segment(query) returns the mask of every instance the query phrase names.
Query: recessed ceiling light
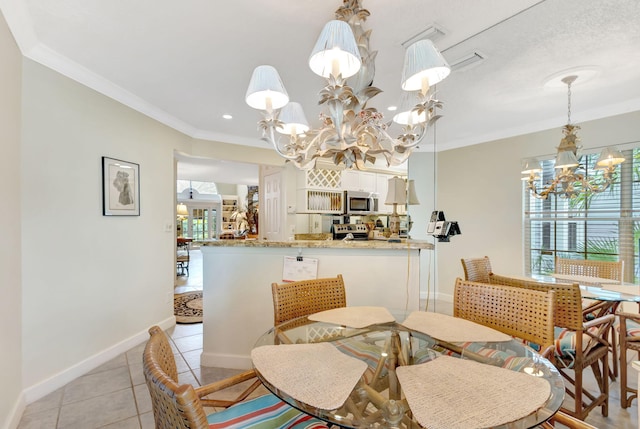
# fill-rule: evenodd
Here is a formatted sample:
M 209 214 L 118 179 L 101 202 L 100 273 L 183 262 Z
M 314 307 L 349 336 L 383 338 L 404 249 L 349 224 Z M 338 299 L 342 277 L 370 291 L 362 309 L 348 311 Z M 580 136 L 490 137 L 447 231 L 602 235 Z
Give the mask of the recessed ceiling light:
M 391 111 L 395 111 L 397 110 L 397 106 L 393 105 L 386 108 L 388 109 L 386 110 Z
M 221 116 L 225 119 L 229 120 L 233 118 L 233 116 L 229 114 L 224 114 Z

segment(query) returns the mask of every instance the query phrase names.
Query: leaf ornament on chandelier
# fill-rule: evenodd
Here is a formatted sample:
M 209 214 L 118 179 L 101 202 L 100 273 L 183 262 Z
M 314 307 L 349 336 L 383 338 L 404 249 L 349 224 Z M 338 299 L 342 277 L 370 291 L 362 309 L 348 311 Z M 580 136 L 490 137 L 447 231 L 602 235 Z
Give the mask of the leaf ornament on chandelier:
M 431 87 L 448 76 L 450 72 L 449 66 L 430 40 L 420 40 L 407 48 L 403 70 L 402 89 L 410 102 L 405 110 L 396 114 L 393 121 L 403 126 L 399 134 L 395 139 L 388 133 L 392 121 L 386 122 L 382 113 L 366 104 L 382 91 L 373 85 L 377 51 L 371 51 L 369 45 L 371 30 L 365 30 L 362 24 L 371 13 L 362 7 L 360 0 L 345 0 L 335 13 L 336 19 L 326 24 L 309 58 L 309 65 L 313 72 L 325 78 L 327 84 L 319 93 L 319 105 L 325 108 L 319 116 L 320 126 L 311 130 L 299 103 L 291 102 L 275 68 L 267 65 L 258 66 L 253 73 L 246 96 L 247 103 L 252 107 L 262 111 L 263 119 L 257 123 L 263 139 L 271 144 L 280 155 L 301 169 L 313 169 L 318 158 L 330 159 L 335 164 L 347 168 L 366 169 L 366 164 L 375 164 L 377 157 L 384 157 L 388 167 L 404 163 L 425 136 L 428 130 L 441 116 L 436 113 L 443 103 L 435 99 Z

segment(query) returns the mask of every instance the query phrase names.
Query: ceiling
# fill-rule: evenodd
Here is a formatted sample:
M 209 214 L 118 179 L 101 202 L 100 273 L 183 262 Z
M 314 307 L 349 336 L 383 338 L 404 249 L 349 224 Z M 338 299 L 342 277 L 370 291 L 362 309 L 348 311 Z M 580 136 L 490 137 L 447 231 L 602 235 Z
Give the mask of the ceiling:
M 332 18 L 341 1 L 287 0 L 237 0 L 222 2 L 199 0 L 181 2 L 150 0 L 119 2 L 103 0 L 5 0 L 1 7 L 23 54 L 195 138 L 267 148 L 259 138 L 256 125 L 260 115 L 244 103 L 244 96 L 253 69 L 263 63 L 277 67 L 292 100 L 302 103 L 308 119 L 313 122 L 318 117 L 317 95 L 324 81 L 309 70 L 306 60 L 324 23 Z M 567 92 L 558 79 L 580 68 L 579 77 L 572 87 L 572 122 L 579 122 L 640 109 L 640 7 L 638 0 L 414 0 L 362 0 L 371 15 L 366 24 L 372 31 L 370 48 L 378 51 L 374 85 L 385 91 L 369 103 L 386 113 L 387 106 L 399 104 L 404 42 L 434 23 L 445 34 L 433 41 L 451 65 L 477 51 L 485 60 L 456 70 L 437 87 L 438 98 L 444 102 L 443 117 L 437 122 L 437 150 L 444 150 L 561 126 L 567 122 Z M 434 150 L 433 139 L 419 150 Z M 233 114 L 232 120 L 222 119 L 223 114 Z

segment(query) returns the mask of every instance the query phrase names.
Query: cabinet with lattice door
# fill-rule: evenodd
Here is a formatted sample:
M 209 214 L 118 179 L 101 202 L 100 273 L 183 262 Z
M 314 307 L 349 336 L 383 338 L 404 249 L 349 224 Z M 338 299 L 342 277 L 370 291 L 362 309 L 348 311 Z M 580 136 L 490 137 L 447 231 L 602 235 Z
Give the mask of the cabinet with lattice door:
M 311 170 L 298 172 L 297 209 L 297 213 L 315 213 L 342 214 L 344 211 L 344 195 L 341 185 L 341 170 L 317 168 Z

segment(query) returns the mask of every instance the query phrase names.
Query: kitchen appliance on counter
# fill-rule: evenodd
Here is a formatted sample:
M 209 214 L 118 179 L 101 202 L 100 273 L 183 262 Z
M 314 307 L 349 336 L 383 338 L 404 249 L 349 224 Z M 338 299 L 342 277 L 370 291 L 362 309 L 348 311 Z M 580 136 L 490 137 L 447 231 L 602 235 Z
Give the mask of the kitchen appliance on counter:
M 364 192 L 348 191 L 345 191 L 345 214 L 350 215 L 364 215 L 377 213 L 379 209 L 379 201 L 378 194 L 369 192 Z
M 333 238 L 335 240 L 341 240 L 352 236 L 354 240 L 368 240 L 368 227 L 364 224 L 336 224 L 332 226 Z

